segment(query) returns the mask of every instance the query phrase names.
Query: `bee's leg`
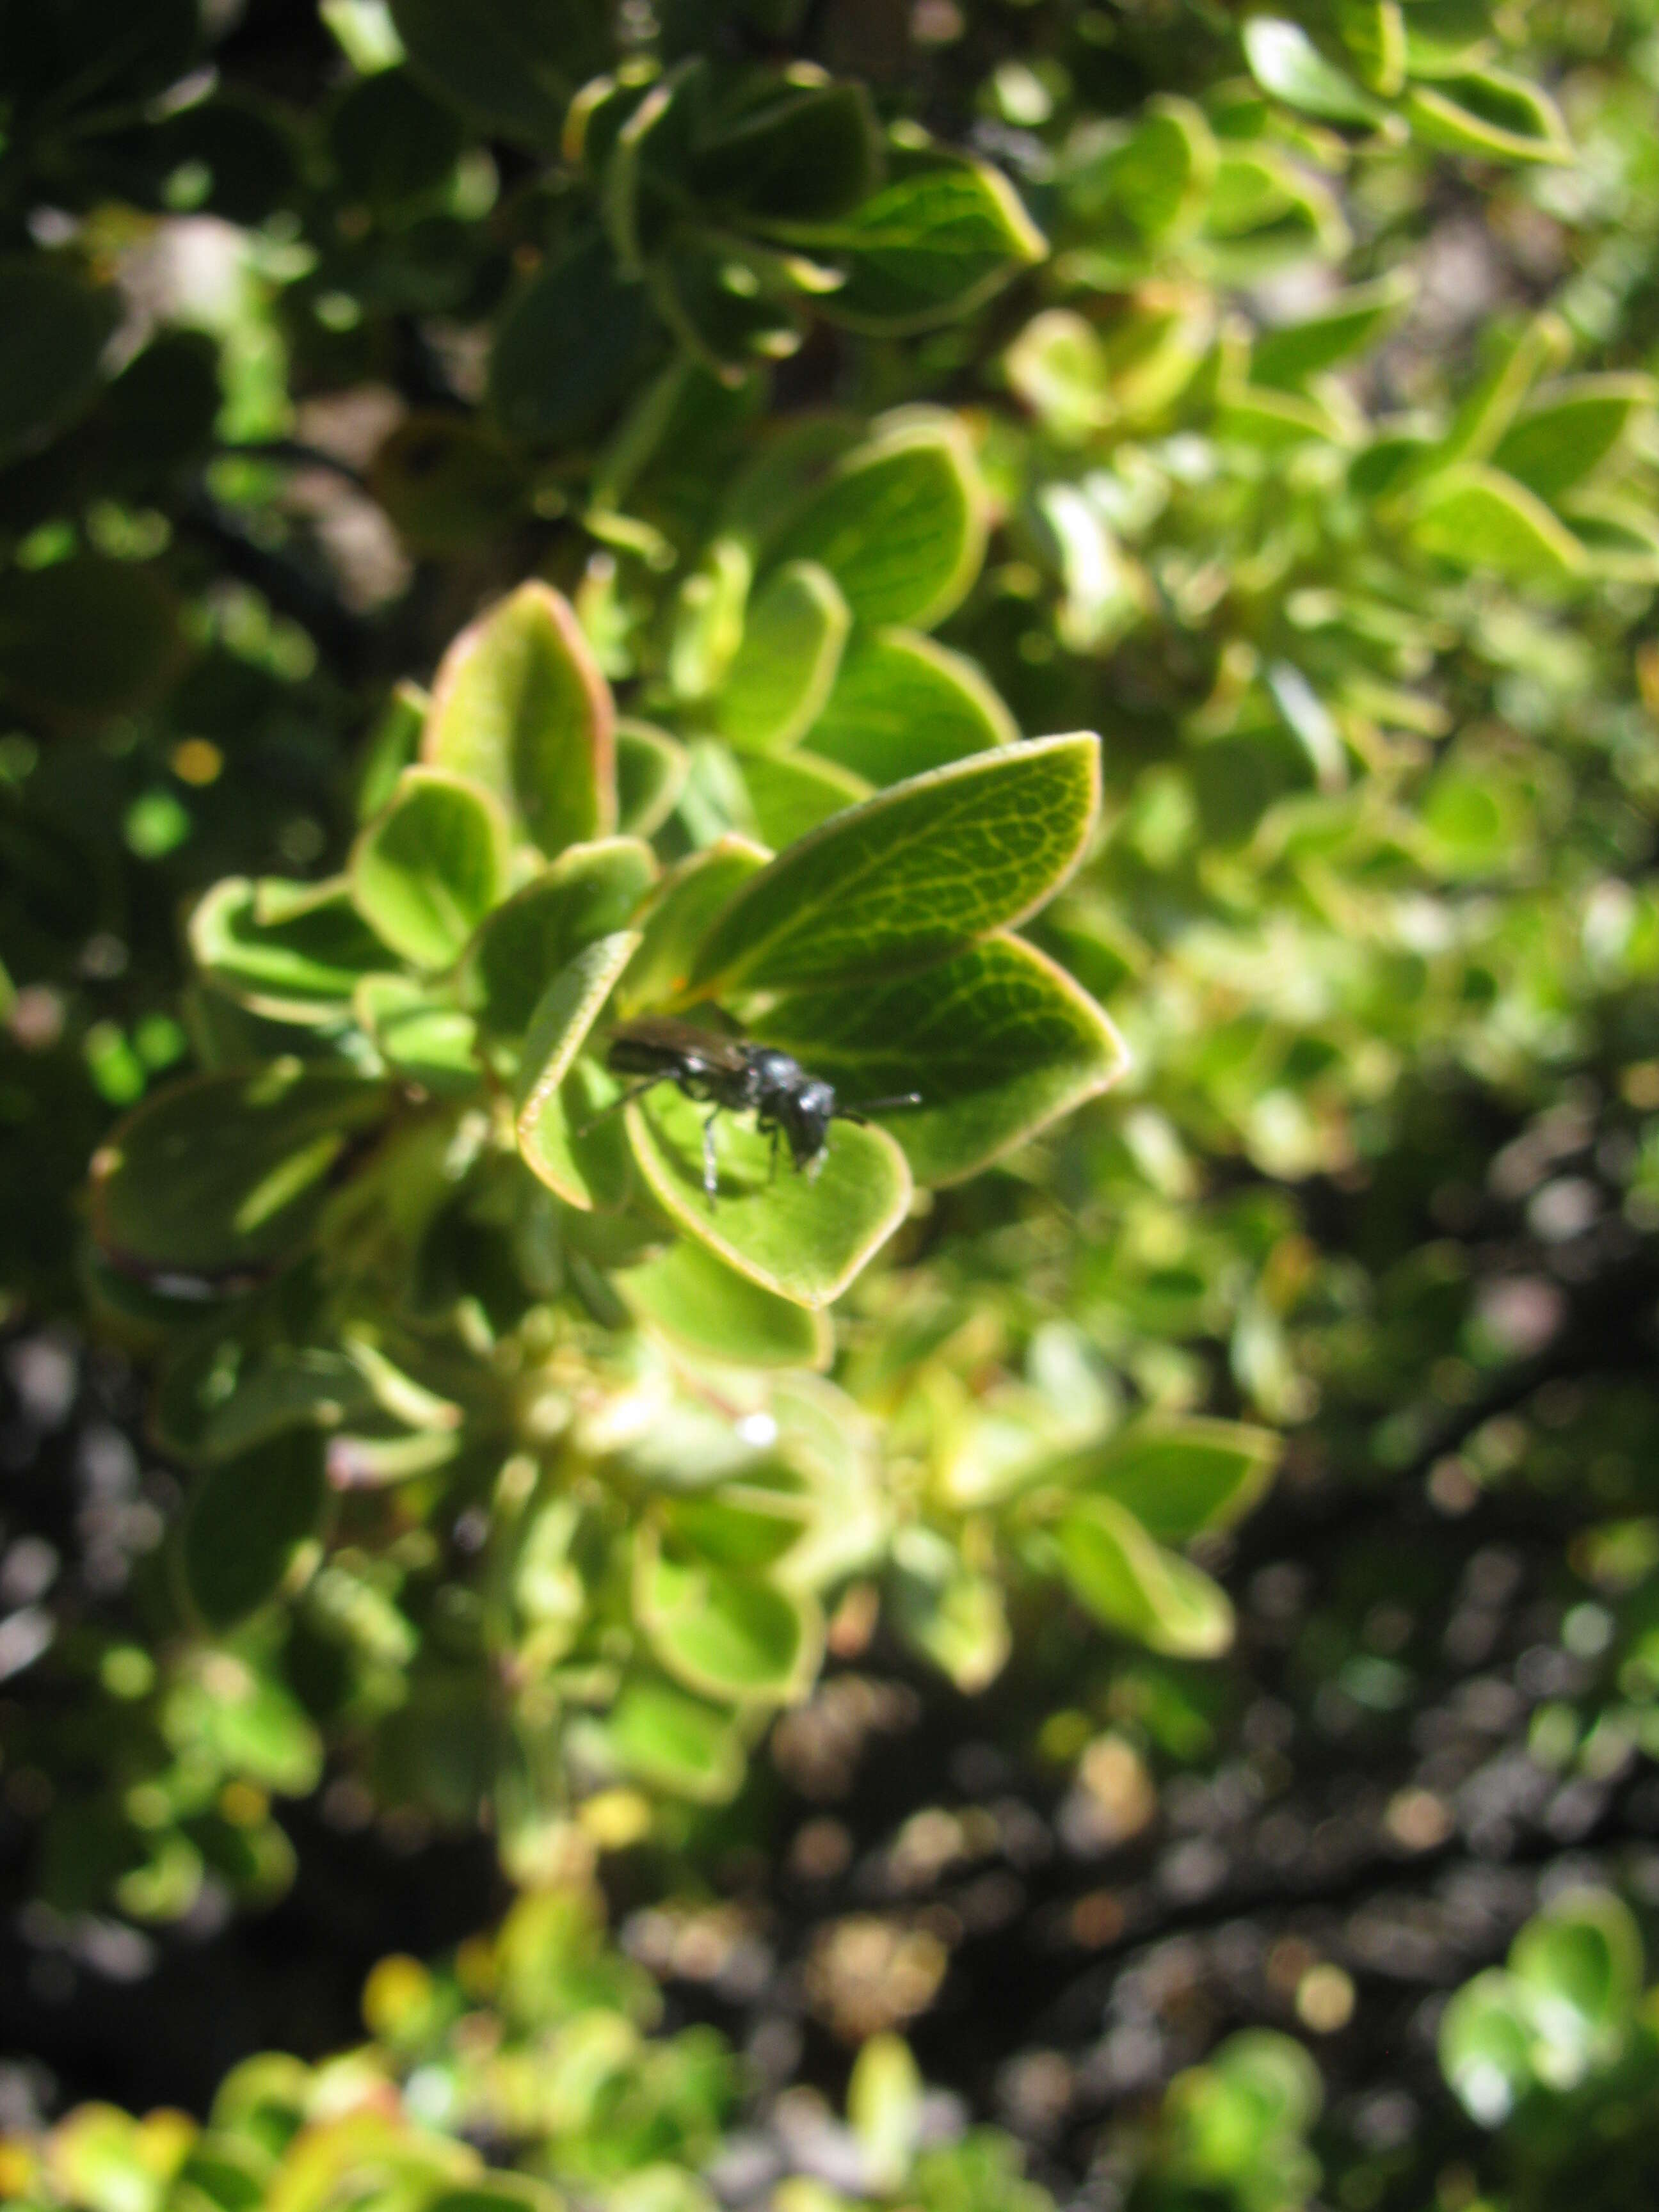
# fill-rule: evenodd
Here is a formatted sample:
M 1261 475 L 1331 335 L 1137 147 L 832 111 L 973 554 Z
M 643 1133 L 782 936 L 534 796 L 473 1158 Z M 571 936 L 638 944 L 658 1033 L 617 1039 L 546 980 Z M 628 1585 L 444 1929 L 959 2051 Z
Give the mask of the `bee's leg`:
M 770 1159 L 769 1178 L 769 1188 L 776 1178 L 781 1130 L 781 1125 L 775 1121 L 771 1127 Z
M 718 1107 L 709 1115 L 704 1126 L 702 1139 L 703 1185 L 711 1209 L 715 1206 L 717 1194 L 718 1170 L 714 1136 L 714 1127 L 721 1109 Z
M 577 1137 L 585 1135 L 599 1122 L 622 1109 L 654 1087 L 663 1079 L 653 1075 L 630 1086 L 574 1131 Z
M 811 1156 L 803 1164 L 808 1183 L 815 1183 L 820 1174 L 827 1156 L 827 1139 Z

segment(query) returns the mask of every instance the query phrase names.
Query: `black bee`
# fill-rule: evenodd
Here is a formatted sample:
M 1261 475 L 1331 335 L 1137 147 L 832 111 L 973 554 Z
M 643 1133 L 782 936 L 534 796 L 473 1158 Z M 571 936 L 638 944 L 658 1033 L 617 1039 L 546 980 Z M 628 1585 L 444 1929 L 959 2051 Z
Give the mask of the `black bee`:
M 809 1075 L 792 1055 L 778 1048 L 709 1032 L 671 1018 L 647 1017 L 617 1026 L 611 1037 L 606 1064 L 614 1073 L 641 1079 L 605 1111 L 616 1110 L 663 1081 L 672 1081 L 687 1097 L 714 1106 L 703 1130 L 703 1184 L 712 1206 L 716 1197 L 717 1175 L 714 1127 L 721 1113 L 753 1111 L 758 1132 L 771 1135 L 774 1172 L 780 1139 L 787 1141 L 793 1165 L 815 1176 L 825 1155 L 830 1124 L 836 1118 L 862 1124 L 867 1113 L 921 1102 L 916 1093 L 841 1106 L 829 1081 Z

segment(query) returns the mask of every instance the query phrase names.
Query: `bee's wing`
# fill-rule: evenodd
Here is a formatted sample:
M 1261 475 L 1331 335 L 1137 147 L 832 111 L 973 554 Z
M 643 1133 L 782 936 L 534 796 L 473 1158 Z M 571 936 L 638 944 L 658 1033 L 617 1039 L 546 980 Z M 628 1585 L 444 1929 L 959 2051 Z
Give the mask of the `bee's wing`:
M 663 1066 L 665 1072 L 676 1063 L 687 1070 L 738 1075 L 746 1072 L 747 1060 L 742 1043 L 671 1017 L 647 1016 L 617 1025 L 611 1037 L 613 1066 L 618 1054 L 642 1071 L 646 1060 Z

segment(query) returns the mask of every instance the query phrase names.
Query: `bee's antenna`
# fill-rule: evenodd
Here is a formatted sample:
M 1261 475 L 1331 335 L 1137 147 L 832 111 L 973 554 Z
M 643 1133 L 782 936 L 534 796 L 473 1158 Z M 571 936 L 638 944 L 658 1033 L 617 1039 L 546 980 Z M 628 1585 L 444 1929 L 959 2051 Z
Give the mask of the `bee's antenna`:
M 920 1105 L 923 1103 L 921 1094 L 912 1092 L 859 1102 L 849 1107 L 836 1106 L 832 1118 L 846 1119 L 857 1123 L 862 1122 L 868 1115 L 902 1107 Z

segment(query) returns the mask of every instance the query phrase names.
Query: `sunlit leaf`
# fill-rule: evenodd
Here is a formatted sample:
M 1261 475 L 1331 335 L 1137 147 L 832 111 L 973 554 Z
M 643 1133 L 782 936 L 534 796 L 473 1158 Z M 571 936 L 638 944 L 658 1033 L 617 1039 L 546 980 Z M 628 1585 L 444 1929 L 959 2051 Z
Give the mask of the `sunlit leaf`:
M 889 788 L 788 848 L 741 888 L 714 922 L 698 951 L 693 980 L 710 988 L 781 988 L 891 974 L 947 958 L 976 937 L 1021 919 L 1042 903 L 1073 867 L 1092 827 L 1098 802 L 1098 740 L 1085 732 L 981 755 Z
M 912 1182 L 902 1153 L 883 1131 L 836 1123 L 817 1176 L 775 1161 L 775 1147 L 740 1115 L 722 1116 L 715 1133 L 716 1192 L 712 1202 L 704 1188 L 704 1133 L 709 1113 L 665 1085 L 626 1110 L 635 1158 L 653 1195 L 678 1225 L 750 1279 L 793 1304 L 813 1309 L 831 1304 L 899 1225 L 908 1208 Z

